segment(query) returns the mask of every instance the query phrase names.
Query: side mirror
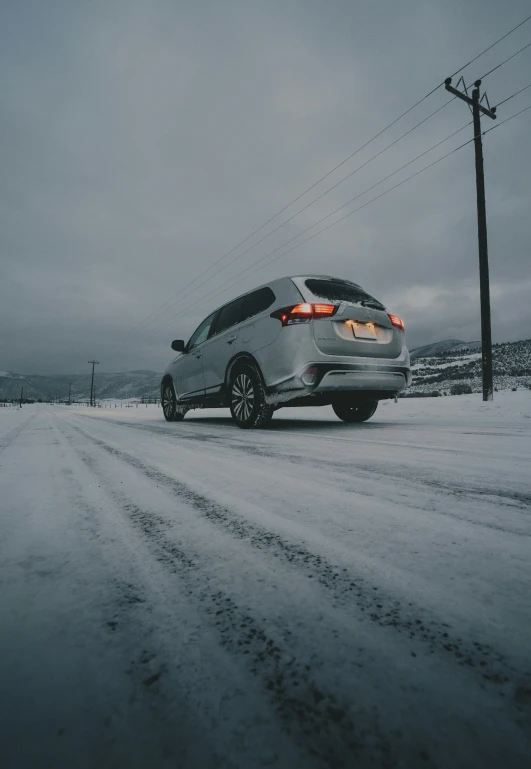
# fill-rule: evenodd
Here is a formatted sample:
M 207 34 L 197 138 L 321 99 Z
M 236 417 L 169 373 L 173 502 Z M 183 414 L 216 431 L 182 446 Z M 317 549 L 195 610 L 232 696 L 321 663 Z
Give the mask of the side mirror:
M 185 348 L 185 342 L 182 340 L 174 340 L 171 345 L 171 347 L 174 351 L 179 352 L 183 352 Z

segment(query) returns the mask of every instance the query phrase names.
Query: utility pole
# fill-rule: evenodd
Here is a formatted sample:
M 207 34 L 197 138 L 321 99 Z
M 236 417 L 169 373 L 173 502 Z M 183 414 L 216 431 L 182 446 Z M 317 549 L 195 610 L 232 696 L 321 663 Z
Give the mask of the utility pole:
M 93 406 L 95 405 L 94 398 L 94 371 L 95 365 L 99 364 L 99 361 L 94 360 L 87 362 L 92 365 L 92 377 L 91 386 L 90 405 Z
M 21 386 L 20 403 L 20 408 L 22 408 L 23 392 L 23 385 Z
M 492 119 L 496 119 L 496 108 L 491 108 L 485 93 L 480 99 L 480 90 L 481 80 L 475 81 L 471 99 L 468 94 L 462 77 L 457 84 L 463 83 L 464 93 L 451 86 L 451 78 L 446 78 L 445 83 L 446 90 L 467 103 L 471 109 L 473 117 L 476 178 L 479 263 L 482 348 L 482 377 L 483 401 L 493 401 L 492 347 L 489 274 L 484 173 L 481 126 L 481 112 Z M 484 99 L 487 106 L 481 104 Z

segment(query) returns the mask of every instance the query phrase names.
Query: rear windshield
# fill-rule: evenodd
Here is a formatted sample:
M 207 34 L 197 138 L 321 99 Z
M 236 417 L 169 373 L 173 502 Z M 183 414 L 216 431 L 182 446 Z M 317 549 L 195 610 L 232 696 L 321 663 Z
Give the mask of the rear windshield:
M 383 310 L 384 306 L 360 287 L 355 284 L 345 281 L 337 280 L 307 279 L 304 284 L 314 296 L 332 301 L 344 301 L 356 304 L 360 304 L 365 303 Z

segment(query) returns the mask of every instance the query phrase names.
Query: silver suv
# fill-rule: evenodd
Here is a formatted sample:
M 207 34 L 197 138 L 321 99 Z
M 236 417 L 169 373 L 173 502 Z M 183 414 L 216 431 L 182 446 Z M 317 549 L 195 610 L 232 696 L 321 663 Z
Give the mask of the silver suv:
M 337 416 L 346 422 L 363 422 L 374 414 L 379 400 L 392 398 L 411 383 L 409 354 L 405 343 L 404 324 L 399 317 L 387 313 L 385 307 L 355 283 L 328 276 L 282 277 L 239 297 L 211 313 L 200 325 L 187 343 L 179 339 L 172 343 L 172 349 L 179 353 L 165 371 L 161 386 L 161 396 L 164 415 L 167 421 L 180 421 L 191 408 L 229 407 L 234 420 L 240 428 L 262 428 L 271 418 L 275 410 L 284 406 L 313 406 L 332 405 Z

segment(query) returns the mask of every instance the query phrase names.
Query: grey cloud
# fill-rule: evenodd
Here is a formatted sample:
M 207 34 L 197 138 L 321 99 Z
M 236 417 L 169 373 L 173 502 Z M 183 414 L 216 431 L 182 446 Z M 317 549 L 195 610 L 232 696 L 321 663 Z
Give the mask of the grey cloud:
M 275 276 L 305 271 L 330 272 L 359 281 L 406 318 L 411 345 L 451 336 L 478 339 L 477 258 L 473 149 L 471 145 L 242 282 L 202 301 L 203 296 L 247 266 L 471 119 L 465 105 L 455 102 L 212 280 L 183 295 L 159 321 L 126 337 L 127 332 L 234 245 L 468 59 L 526 16 L 528 3 L 432 2 L 234 2 L 219 3 L 97 2 L 81 6 L 50 0 L 45 15 L 38 3 L 20 2 L 3 10 L 0 122 L 0 249 L 2 268 L 0 287 L 0 368 L 39 373 L 81 371 L 95 354 L 106 371 L 163 367 L 170 356 L 169 340 L 189 334 L 211 307 Z M 494 338 L 499 341 L 531 336 L 529 304 L 529 112 L 485 137 Z M 300 207 L 445 102 L 448 95 L 441 90 L 304 198 Z M 529 51 L 484 82 L 493 104 L 529 82 Z M 468 83 L 531 39 L 531 22 L 467 70 Z M 471 127 L 393 179 L 397 181 L 471 136 Z M 500 107 L 500 120 L 531 102 L 531 91 Z M 396 182 L 390 180 L 352 205 L 359 205 Z

